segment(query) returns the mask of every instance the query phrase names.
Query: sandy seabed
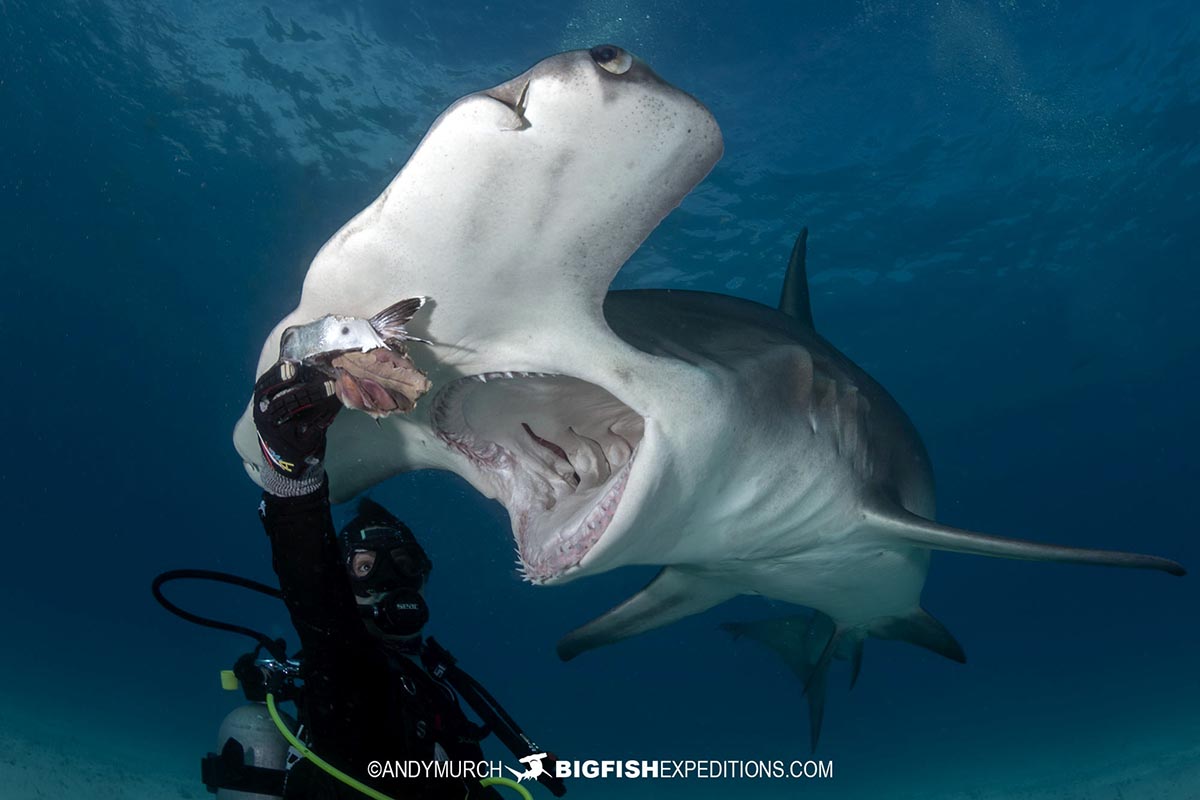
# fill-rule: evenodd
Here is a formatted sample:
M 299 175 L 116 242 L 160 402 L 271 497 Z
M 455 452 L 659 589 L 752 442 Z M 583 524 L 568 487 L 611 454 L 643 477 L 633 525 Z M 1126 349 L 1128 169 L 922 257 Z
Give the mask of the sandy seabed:
M 30 720 L 28 716 L 0 706 L 0 800 L 23 800 L 35 798 L 79 798 L 83 800 L 166 800 L 211 797 L 199 780 L 199 753 L 190 772 L 180 756 L 164 757 L 127 742 L 116 741 L 112 731 L 106 736 L 96 733 L 91 725 L 75 729 L 61 718 Z
M 567 798 L 580 798 L 732 798 L 846 798 L 850 800 L 1094 800 L 1200 800 L 1200 742 L 1173 734 L 1171 742 L 1147 743 L 1121 757 L 1095 761 L 1082 768 L 1067 768 L 1072 759 L 1062 759 L 1064 767 L 1006 780 L 1000 763 L 981 764 L 979 770 L 938 778 L 895 775 L 885 782 L 864 781 L 854 774 L 801 784 L 777 780 L 571 781 Z M 149 800 L 200 799 L 211 797 L 199 780 L 200 747 L 195 753 L 165 740 L 164 732 L 134 740 L 133 731 L 116 729 L 101 720 L 70 720 L 61 714 L 35 714 L 17 704 L 0 702 L 0 800 L 24 800 L 36 798 L 95 798 L 99 800 Z M 550 793 L 533 786 L 534 797 L 549 800 Z

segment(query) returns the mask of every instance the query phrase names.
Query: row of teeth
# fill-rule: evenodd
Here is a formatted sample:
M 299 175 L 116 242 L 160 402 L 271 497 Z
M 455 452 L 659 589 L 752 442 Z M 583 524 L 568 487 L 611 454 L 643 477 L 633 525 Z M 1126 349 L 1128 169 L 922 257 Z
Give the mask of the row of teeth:
M 439 439 L 460 452 L 478 465 L 488 467 L 509 465 L 513 461 L 511 454 L 494 442 L 488 442 L 480 447 L 477 442 L 457 433 L 467 427 L 461 406 L 452 405 L 449 401 L 457 390 L 452 384 L 437 396 L 430 412 L 432 425 Z M 561 376 L 550 373 L 514 371 L 479 373 L 463 379 L 484 383 L 495 380 L 521 378 L 552 378 Z M 457 411 L 457 417 L 453 419 L 447 418 L 452 408 Z
M 491 372 L 472 375 L 468 379 L 484 383 L 493 380 L 520 378 L 554 378 L 562 376 L 553 373 L 504 371 L 502 372 Z
M 570 561 L 559 570 L 549 569 L 546 563 L 532 565 L 523 560 L 518 549 L 517 568 L 522 578 L 529 582 L 537 584 L 566 568 L 575 567 L 608 527 L 614 517 L 615 511 L 627 482 L 636 451 L 624 467 L 602 501 L 592 509 L 588 516 L 577 528 L 575 534 L 568 539 L 560 538 L 557 549 L 558 557 L 554 560 L 559 563 L 565 557 Z M 543 557 L 537 560 L 545 563 L 546 559 Z
M 495 443 L 489 443 L 482 448 L 477 448 L 460 438 L 441 432 L 437 434 L 443 442 L 457 450 L 478 466 L 492 469 L 512 466 L 513 459 L 510 453 Z
M 444 390 L 438 394 L 431 409 L 431 421 L 435 430 L 440 432 L 452 428 L 462 428 L 465 424 L 465 418 L 450 420 L 446 418 L 450 407 L 449 399 L 463 387 L 455 385 L 463 381 L 470 380 L 482 383 L 503 379 L 524 378 L 546 378 L 561 377 L 550 373 L 518 372 L 505 371 L 507 372 L 492 372 L 473 375 L 451 384 Z M 460 409 L 459 417 L 463 416 Z M 460 423 L 455 426 L 450 423 Z
M 434 430 L 439 438 L 477 464 L 489 467 L 512 466 L 514 456 L 494 442 L 481 443 L 456 432 L 467 428 L 461 405 L 452 404 L 450 400 L 457 390 L 452 385 L 437 396 L 430 412 Z M 605 531 L 612 520 L 621 495 L 626 485 L 636 450 L 633 450 L 614 483 L 603 499 L 580 524 L 571 538 L 559 538 L 556 562 L 570 560 L 563 568 L 577 565 L 584 555 Z M 531 565 L 523 557 L 519 546 L 515 550 L 517 571 L 524 580 L 537 584 L 562 571 L 550 569 L 548 564 Z M 514 378 L 556 378 L 561 376 L 553 373 L 510 371 L 495 371 L 468 376 L 462 379 L 483 383 Z M 518 526 L 518 541 L 523 540 L 525 524 Z M 451 420 L 452 409 L 458 414 Z
M 460 452 L 470 460 L 481 466 L 498 466 L 502 455 L 508 455 L 497 444 L 490 442 L 479 448 L 475 447 L 466 437 L 454 432 L 466 428 L 465 417 L 461 407 L 450 403 L 449 399 L 455 393 L 453 389 L 448 389 L 437 396 L 430 412 L 432 426 L 439 439 Z M 452 409 L 458 413 L 454 420 L 448 419 Z

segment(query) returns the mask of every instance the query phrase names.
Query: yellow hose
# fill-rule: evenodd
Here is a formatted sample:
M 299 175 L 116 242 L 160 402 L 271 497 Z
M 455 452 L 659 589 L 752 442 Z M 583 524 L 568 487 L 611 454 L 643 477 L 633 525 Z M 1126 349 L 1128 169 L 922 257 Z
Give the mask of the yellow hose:
M 273 693 L 267 693 L 266 702 L 270 716 L 280 732 L 289 743 L 294 748 L 303 756 L 331 776 L 374 800 L 394 800 L 389 797 L 346 774 L 319 757 L 297 738 L 285 725 L 276 708 Z M 504 777 L 489 777 L 481 781 L 482 786 L 500 785 L 512 788 L 522 796 L 523 800 L 533 800 L 530 792 L 514 780 Z
M 342 772 L 315 754 L 294 735 L 284 724 L 277 711 L 272 693 L 267 693 L 266 698 L 267 707 L 270 715 L 280 732 L 293 748 L 321 769 L 336 779 L 348 785 L 375 800 L 394 800 L 389 797 Z
M 525 787 L 520 785 L 518 782 L 506 777 L 491 777 L 481 780 L 481 784 L 485 787 L 493 785 L 501 785 L 511 788 L 520 794 L 524 800 L 532 800 L 531 794 Z

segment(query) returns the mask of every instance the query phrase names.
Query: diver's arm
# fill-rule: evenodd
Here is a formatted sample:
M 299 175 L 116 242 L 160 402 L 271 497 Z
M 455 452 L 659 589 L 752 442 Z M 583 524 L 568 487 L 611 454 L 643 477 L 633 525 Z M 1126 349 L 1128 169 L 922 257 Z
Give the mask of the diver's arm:
M 259 515 L 271 544 L 273 566 L 280 583 L 280 588 L 308 659 L 321 656 L 327 648 L 364 647 L 377 650 L 359 617 L 347 575 L 342 565 L 331 516 L 327 481 L 322 481 L 314 492 L 294 497 L 278 497 L 268 492 L 263 492 Z
M 265 491 L 260 506 L 260 517 L 272 548 L 272 563 L 303 650 L 305 714 L 313 748 L 326 759 L 358 774 L 364 765 L 355 763 L 387 726 L 379 698 L 386 695 L 389 679 L 386 659 L 365 628 L 354 602 L 348 575 L 341 560 L 331 517 L 327 479 L 324 473 L 325 432 L 341 405 L 324 379 L 302 366 L 280 364 L 267 371 L 256 384 L 253 403 L 255 421 L 267 463 L 262 474 Z
M 305 683 L 305 720 L 314 750 L 343 769 L 358 775 L 367 763 L 363 754 L 372 753 L 386 734 L 387 722 L 379 697 L 386 697 L 390 678 L 385 657 L 368 632 L 357 612 L 347 574 L 341 563 L 330 512 L 327 483 L 323 480 L 315 492 L 295 497 L 279 497 L 264 492 L 259 514 L 271 544 L 273 567 L 279 579 L 280 589 L 303 648 L 302 673 Z
M 253 415 L 265 462 L 260 474 L 265 489 L 259 514 L 271 544 L 273 564 L 283 596 L 309 658 L 333 644 L 343 646 L 368 637 L 353 602 L 348 576 L 342 566 L 331 517 L 327 479 L 324 469 L 326 431 L 342 407 L 330 382 L 320 373 L 301 364 L 281 361 L 265 372 L 254 385 Z

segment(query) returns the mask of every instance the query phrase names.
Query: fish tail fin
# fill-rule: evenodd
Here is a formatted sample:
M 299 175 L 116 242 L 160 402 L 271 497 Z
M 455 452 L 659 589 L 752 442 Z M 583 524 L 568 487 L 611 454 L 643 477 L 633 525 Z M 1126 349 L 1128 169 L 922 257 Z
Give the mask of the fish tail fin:
M 937 550 L 1012 559 L 1058 562 L 1159 570 L 1178 576 L 1186 575 L 1183 565 L 1169 559 L 1142 554 L 1046 544 L 1032 541 L 995 536 L 946 526 L 910 513 L 898 507 L 868 509 L 868 525 L 873 531 L 903 539 L 912 544 Z
M 402 300 L 382 310 L 370 318 L 369 322 L 384 340 L 417 341 L 428 343 L 411 335 L 404 327 L 426 303 L 429 298 L 422 296 Z

